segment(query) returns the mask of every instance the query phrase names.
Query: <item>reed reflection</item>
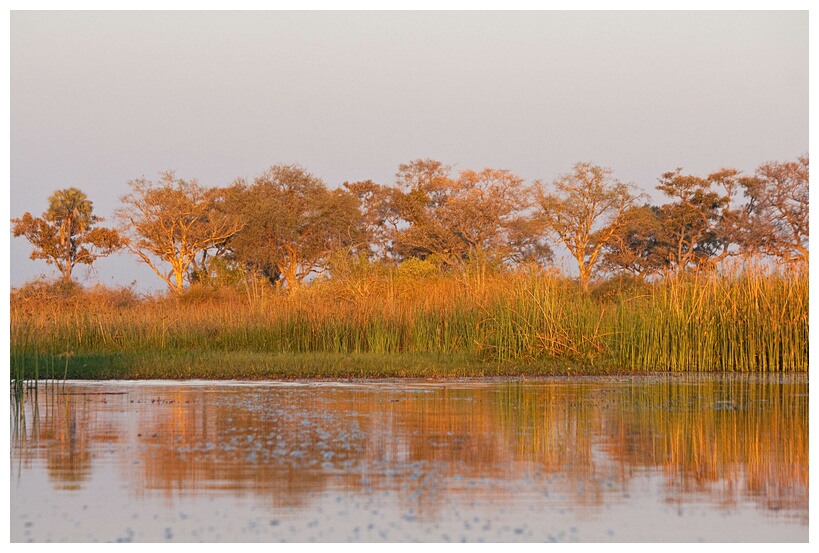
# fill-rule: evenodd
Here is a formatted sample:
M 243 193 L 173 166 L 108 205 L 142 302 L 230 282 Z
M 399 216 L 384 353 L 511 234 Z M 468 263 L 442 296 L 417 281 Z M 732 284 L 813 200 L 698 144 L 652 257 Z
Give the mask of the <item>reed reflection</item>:
M 681 381 L 603 382 L 599 381 L 518 383 L 477 386 L 305 387 L 162 388 L 151 397 L 120 396 L 119 405 L 103 404 L 99 397 L 52 396 L 50 409 L 37 408 L 37 430 L 13 436 L 13 455 L 26 462 L 35 457 L 46 457 L 53 486 L 71 486 L 89 477 L 96 447 L 127 439 L 135 446 L 117 450 L 135 495 L 157 490 L 166 495 L 214 490 L 253 495 L 264 504 L 299 508 L 320 492 L 368 494 L 389 490 L 422 512 L 436 512 L 449 494 L 473 494 L 499 501 L 524 489 L 563 497 L 574 505 L 599 507 L 616 495 L 626 493 L 638 474 L 652 473 L 662 475 L 664 500 L 675 505 L 693 501 L 729 506 L 749 501 L 769 513 L 786 513 L 808 522 L 808 382 L 773 384 L 741 380 Z M 123 413 L 112 418 L 100 415 L 103 410 Z
M 679 383 L 660 383 L 650 387 L 635 387 L 617 398 L 619 404 L 606 416 L 605 448 L 612 460 L 625 467 L 660 467 L 666 480 L 668 502 L 680 503 L 705 497 L 725 507 L 732 507 L 743 501 L 752 501 L 768 511 L 789 510 L 802 516 L 807 524 L 808 493 L 808 383 L 770 385 L 757 382 L 729 381 L 725 382 Z
M 41 459 L 45 459 L 49 478 L 56 490 L 80 490 L 91 476 L 93 449 L 120 442 L 121 436 L 114 422 L 99 418 L 99 405 L 107 403 L 106 399 L 97 397 L 93 401 L 86 395 L 76 395 L 52 388 L 39 393 L 17 398 L 12 403 L 15 407 L 12 441 L 12 459 L 16 458 L 20 468 L 29 467 Z

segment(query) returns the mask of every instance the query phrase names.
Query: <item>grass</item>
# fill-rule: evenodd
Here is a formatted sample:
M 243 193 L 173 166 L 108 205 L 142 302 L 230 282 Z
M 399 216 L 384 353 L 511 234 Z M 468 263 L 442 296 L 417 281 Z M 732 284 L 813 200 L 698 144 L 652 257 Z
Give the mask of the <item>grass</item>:
M 541 376 L 576 374 L 584 369 L 577 363 L 554 361 L 503 363 L 483 360 L 462 354 L 397 354 L 353 353 L 347 354 L 322 352 L 308 353 L 289 353 L 198 351 L 186 349 L 144 352 L 83 354 L 70 357 L 66 374 L 68 379 L 108 380 L 195 379 L 217 380 L 221 379 L 256 380 L 390 378 L 439 378 Z M 608 370 L 597 369 L 590 374 L 612 374 Z M 48 363 L 50 359 L 40 356 L 39 363 Z M 31 365 L 37 361 L 32 357 L 25 361 Z M 58 381 L 64 377 L 60 372 Z
M 808 275 L 757 270 L 672 278 L 651 284 L 623 280 L 605 283 L 585 294 L 572 280 L 544 273 L 431 272 L 408 275 L 398 270 L 369 271 L 314 283 L 288 295 L 272 289 L 246 293 L 241 290 L 195 287 L 181 297 L 137 298 L 130 290 L 24 289 L 13 292 L 11 304 L 11 380 L 51 378 L 258 378 L 438 377 L 674 371 L 808 371 Z

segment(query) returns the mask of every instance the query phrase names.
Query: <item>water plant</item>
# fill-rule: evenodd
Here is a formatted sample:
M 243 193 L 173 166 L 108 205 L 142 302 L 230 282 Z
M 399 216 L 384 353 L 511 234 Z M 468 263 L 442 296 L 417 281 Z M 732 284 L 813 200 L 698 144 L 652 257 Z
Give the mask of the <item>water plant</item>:
M 543 272 L 485 274 L 477 281 L 465 273 L 451 272 L 408 277 L 395 270 L 357 276 L 367 282 L 318 281 L 289 295 L 273 289 L 252 298 L 234 289 L 198 289 L 186 294 L 135 299 L 116 291 L 92 290 L 65 297 L 43 299 L 11 298 L 11 361 L 13 382 L 46 375 L 83 378 L 142 377 L 132 367 L 160 363 L 150 374 L 161 379 L 164 365 L 168 377 L 190 377 L 213 372 L 202 363 L 225 362 L 243 377 L 271 376 L 274 363 L 283 363 L 294 378 L 306 360 L 324 367 L 326 374 L 339 376 L 338 365 L 360 375 L 348 360 L 354 357 L 373 371 L 371 376 L 388 376 L 395 373 L 377 369 L 378 364 L 407 367 L 424 365 L 426 374 L 436 375 L 435 360 L 446 367 L 453 358 L 480 373 L 495 368 L 498 372 L 634 371 L 806 371 L 808 366 L 808 275 L 757 269 L 724 274 L 685 275 L 604 292 L 584 292 L 575 281 Z M 320 375 L 321 370 L 304 366 L 302 374 Z M 367 355 L 377 363 L 362 361 Z

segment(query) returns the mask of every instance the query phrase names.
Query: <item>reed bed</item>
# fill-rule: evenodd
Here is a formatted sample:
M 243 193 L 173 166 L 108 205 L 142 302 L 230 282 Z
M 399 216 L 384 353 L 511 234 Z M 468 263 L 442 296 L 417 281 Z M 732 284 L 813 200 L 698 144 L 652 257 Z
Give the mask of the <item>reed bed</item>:
M 198 359 L 272 359 L 281 355 L 433 356 L 439 360 L 456 358 L 464 364 L 527 365 L 525 372 L 541 364 L 573 368 L 639 372 L 660 371 L 806 371 L 808 367 L 808 275 L 757 271 L 675 277 L 649 284 L 604 287 L 585 294 L 572 280 L 545 273 L 441 273 L 406 276 L 397 271 L 380 271 L 313 283 L 289 294 L 272 289 L 252 295 L 236 290 L 195 288 L 181 297 L 136 298 L 122 291 L 93 290 L 46 298 L 11 295 L 11 336 L 12 380 L 67 376 L 79 373 L 93 378 L 80 365 L 103 367 L 112 363 L 120 367 L 141 356 L 154 360 L 190 358 L 190 377 L 208 373 L 207 368 L 195 368 Z
M 636 370 L 701 371 L 747 371 L 762 372 L 785 371 L 806 371 L 808 367 L 808 280 L 805 274 L 786 275 L 748 271 L 729 277 L 717 275 L 669 279 L 653 287 L 645 297 L 623 298 L 618 313 L 620 331 L 612 351 L 620 365 Z

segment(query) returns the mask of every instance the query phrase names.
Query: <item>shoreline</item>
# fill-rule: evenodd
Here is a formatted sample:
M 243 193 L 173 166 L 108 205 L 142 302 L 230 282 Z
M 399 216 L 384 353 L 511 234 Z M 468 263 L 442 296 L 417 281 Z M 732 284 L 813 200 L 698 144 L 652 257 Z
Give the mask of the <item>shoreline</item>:
M 456 381 L 460 379 L 506 379 L 562 377 L 628 377 L 658 375 L 666 376 L 719 374 L 790 375 L 809 374 L 808 366 L 803 370 L 775 372 L 745 371 L 650 371 L 591 365 L 564 359 L 521 360 L 501 362 L 482 360 L 463 354 L 427 354 L 417 353 L 395 354 L 357 353 L 274 353 L 243 351 L 205 351 L 175 350 L 171 351 L 74 355 L 68 358 L 39 356 L 37 363 L 30 357 L 23 361 L 26 368 L 22 381 L 60 381 L 69 380 L 100 381 L 120 380 L 125 381 L 212 381 L 224 380 L 254 382 L 271 381 L 339 381 L 360 380 L 364 381 L 421 379 L 428 380 Z

